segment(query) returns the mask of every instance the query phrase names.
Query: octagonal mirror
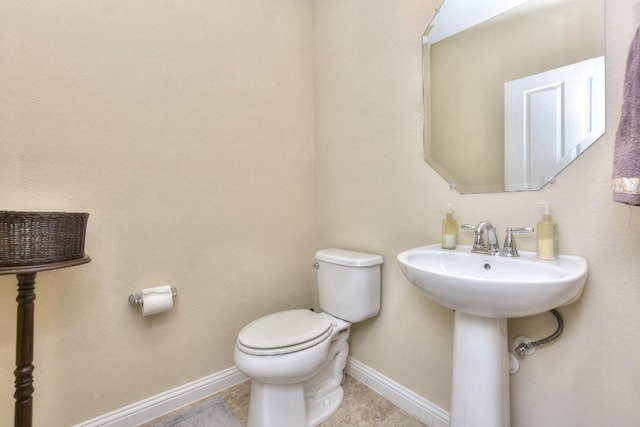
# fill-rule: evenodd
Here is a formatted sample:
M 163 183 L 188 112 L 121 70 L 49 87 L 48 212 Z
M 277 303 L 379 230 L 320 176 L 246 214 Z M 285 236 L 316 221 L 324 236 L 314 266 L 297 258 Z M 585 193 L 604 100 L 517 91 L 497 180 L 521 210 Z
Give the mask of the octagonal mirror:
M 538 190 L 551 181 L 605 132 L 605 117 L 604 49 L 605 45 L 604 0 L 495 0 L 484 2 L 473 0 L 444 0 L 423 36 L 424 96 L 425 118 L 424 147 L 425 159 L 452 187 L 462 193 Z

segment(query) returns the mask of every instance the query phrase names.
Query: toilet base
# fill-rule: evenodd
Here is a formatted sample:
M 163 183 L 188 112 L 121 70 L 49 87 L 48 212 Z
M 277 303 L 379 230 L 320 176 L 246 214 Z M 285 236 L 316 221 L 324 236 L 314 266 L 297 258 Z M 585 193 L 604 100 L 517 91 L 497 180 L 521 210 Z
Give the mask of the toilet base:
M 343 388 L 341 386 L 322 399 L 313 399 L 306 402 L 308 427 L 318 426 L 317 425 L 326 420 L 337 411 L 343 399 L 344 393 Z
M 307 427 L 307 419 L 304 398 L 304 390 L 300 384 L 287 384 L 279 385 L 258 383 L 252 380 L 247 427 L 280 427 L 284 426 L 299 427 Z
M 251 387 L 249 410 L 247 427 L 314 427 L 329 418 L 339 408 L 344 394 L 342 386 L 320 399 L 310 399 L 305 402 L 304 389 L 300 384 L 279 385 L 263 384 L 253 381 Z

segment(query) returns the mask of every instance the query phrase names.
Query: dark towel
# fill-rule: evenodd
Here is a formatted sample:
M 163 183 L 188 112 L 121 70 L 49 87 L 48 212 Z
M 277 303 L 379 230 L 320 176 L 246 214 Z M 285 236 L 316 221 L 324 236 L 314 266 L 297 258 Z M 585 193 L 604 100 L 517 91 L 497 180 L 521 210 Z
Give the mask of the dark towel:
M 627 65 L 623 93 L 623 102 L 620 121 L 616 136 L 614 151 L 613 186 L 613 200 L 632 205 L 640 205 L 640 28 L 638 28 L 631 44 L 627 60 Z

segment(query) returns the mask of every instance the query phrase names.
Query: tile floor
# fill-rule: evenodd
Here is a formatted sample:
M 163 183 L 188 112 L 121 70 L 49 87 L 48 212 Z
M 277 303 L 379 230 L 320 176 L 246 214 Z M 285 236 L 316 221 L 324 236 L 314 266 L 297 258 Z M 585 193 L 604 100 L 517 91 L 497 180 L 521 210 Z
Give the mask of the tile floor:
M 345 395 L 339 410 L 318 427 L 423 427 L 427 426 L 351 376 L 347 375 L 344 384 Z M 250 390 L 250 381 L 246 381 L 222 391 L 216 395 L 224 398 L 227 404 L 242 423 L 246 423 Z M 154 424 L 150 422 L 144 426 Z

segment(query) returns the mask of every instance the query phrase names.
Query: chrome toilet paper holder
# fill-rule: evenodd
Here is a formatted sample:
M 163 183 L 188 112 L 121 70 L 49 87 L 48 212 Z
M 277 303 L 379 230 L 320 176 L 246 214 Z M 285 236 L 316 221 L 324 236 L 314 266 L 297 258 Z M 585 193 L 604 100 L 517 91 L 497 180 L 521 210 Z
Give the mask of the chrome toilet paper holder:
M 141 292 L 137 292 L 130 294 L 128 298 L 129 303 L 134 306 L 143 306 L 143 297 Z M 173 287 L 175 286 L 170 286 L 172 295 L 172 298 L 176 298 L 178 293 L 177 292 L 177 288 Z

